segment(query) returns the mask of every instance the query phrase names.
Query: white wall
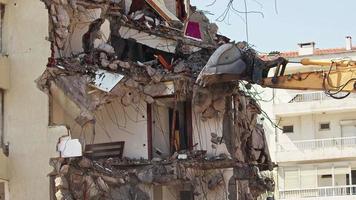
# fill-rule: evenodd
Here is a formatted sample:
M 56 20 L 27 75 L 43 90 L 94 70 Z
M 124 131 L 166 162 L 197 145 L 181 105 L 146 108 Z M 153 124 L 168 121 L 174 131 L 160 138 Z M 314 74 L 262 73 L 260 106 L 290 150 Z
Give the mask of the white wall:
M 328 138 L 338 138 L 343 136 L 341 126 L 339 121 L 347 120 L 351 120 L 356 119 L 356 112 L 347 112 L 343 113 L 336 113 L 314 114 L 304 115 L 296 117 L 280 117 L 280 126 L 282 127 L 286 125 L 294 125 L 294 133 L 282 133 L 282 131 L 278 131 L 279 142 L 282 143 L 289 141 L 302 140 L 325 139 Z M 320 130 L 320 123 L 325 123 L 330 122 L 330 130 Z M 356 135 L 356 126 L 355 128 L 355 137 Z
M 147 137 L 147 110 L 146 103 L 142 101 L 138 104 L 133 104 L 128 107 L 123 106 L 118 98 L 113 103 L 100 107 L 96 113 L 96 135 L 94 143 L 103 143 L 115 141 L 125 141 L 124 156 L 132 158 L 148 158 Z
M 351 174 L 352 165 L 356 165 L 356 161 L 352 161 L 348 162 L 344 161 L 342 162 L 335 162 L 317 163 L 317 162 L 310 164 L 297 164 L 285 166 L 280 166 L 278 169 L 278 187 L 280 191 L 294 189 L 309 189 L 321 187 L 342 186 L 348 185 L 346 178 L 346 174 Z M 321 178 L 321 175 L 327 175 L 330 174 L 335 178 Z M 334 180 L 334 183 L 331 181 Z
M 139 103 L 128 106 L 122 105 L 119 99 L 115 99 L 111 103 L 103 105 L 96 110 L 95 115 L 95 128 L 93 131 L 93 126 L 89 125 L 82 127 L 74 121 L 74 119 L 66 110 L 66 109 L 55 103 L 54 115 L 55 123 L 63 124 L 69 127 L 71 131 L 72 138 L 77 138 L 87 144 L 107 143 L 111 142 L 124 141 L 125 145 L 123 155 L 124 157 L 135 158 L 148 158 L 147 135 L 147 106 L 145 102 L 141 101 Z
M 55 156 L 56 144 L 59 136 L 64 133 L 54 132 L 48 128 L 48 97 L 36 87 L 35 81 L 44 70 L 47 63 L 47 59 L 50 55 L 50 43 L 44 39 L 48 36 L 48 12 L 43 2 L 39 1 L 19 0 L 8 0 L 6 6 L 4 28 L 4 53 L 9 54 L 10 76 L 10 89 L 5 92 L 5 141 L 10 143 L 10 153 L 8 165 L 8 176 L 9 180 L 10 199 L 15 200 L 28 199 L 45 200 L 49 200 L 49 181 L 47 174 L 52 170 L 49 164 L 49 158 Z
M 199 114 L 193 112 L 193 118 L 192 116 L 193 122 L 193 145 L 197 144 L 196 148 L 194 149 L 203 150 L 207 150 L 207 153 L 212 156 L 218 155 L 222 153 L 229 154 L 226 148 L 225 144 L 217 145 L 217 148 L 215 149 L 212 148 L 211 136 L 211 132 L 216 134 L 220 137 L 222 137 L 222 115 L 220 118 L 214 119 L 210 119 L 205 121 L 201 120 Z

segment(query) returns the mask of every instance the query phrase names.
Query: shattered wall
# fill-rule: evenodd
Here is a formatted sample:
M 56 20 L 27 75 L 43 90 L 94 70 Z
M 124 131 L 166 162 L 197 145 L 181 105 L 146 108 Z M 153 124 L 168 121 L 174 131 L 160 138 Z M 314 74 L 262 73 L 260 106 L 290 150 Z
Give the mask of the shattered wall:
M 80 139 L 85 144 L 106 143 L 108 142 L 125 141 L 125 147 L 124 156 L 132 158 L 147 158 L 148 154 L 147 143 L 147 122 L 146 103 L 141 101 L 129 106 L 125 106 L 121 104 L 117 98 L 110 103 L 102 106 L 94 112 L 95 121 L 95 125 L 89 123 L 83 127 L 79 125 L 71 115 L 73 116 L 68 109 L 62 107 L 55 102 L 52 112 L 53 114 L 53 123 L 58 125 L 63 124 L 67 125 L 71 131 L 72 138 Z
M 100 0 L 71 0 L 67 1 L 43 0 L 49 11 L 51 51 L 46 70 L 37 81 L 38 87 L 51 97 L 51 107 L 50 118 L 52 123 L 67 126 L 71 133 L 72 138 L 79 138 L 84 148 L 91 144 L 125 141 L 124 158 L 114 157 L 98 159 L 78 158 L 52 159 L 54 170 L 51 175 L 54 184 L 53 193 L 57 199 L 142 199 L 157 199 L 159 195 L 163 199 L 174 199 L 189 195 L 197 199 L 255 199 L 264 192 L 273 190 L 274 184 L 272 180 L 259 171 L 272 170 L 274 166 L 270 159 L 263 128 L 257 121 L 260 108 L 253 98 L 240 91 L 238 81 L 221 84 L 212 84 L 208 86 L 196 84 L 196 79 L 211 55 L 221 41 L 216 34 L 218 28 L 209 22 L 202 12 L 194 12 L 191 19 L 197 22 L 200 28 L 194 30 L 203 36 L 202 41 L 192 40 L 183 35 L 183 21 L 168 20 L 164 12 L 158 12 L 156 7 L 134 0 L 128 13 L 123 2 Z M 163 156 L 149 160 L 150 148 L 150 126 L 157 135 L 157 127 L 149 123 L 149 108 L 159 105 L 157 98 L 168 97 L 173 98 L 173 113 L 172 122 L 168 122 L 174 129 L 168 130 L 170 147 L 170 152 Z M 188 148 L 175 151 L 172 147 L 177 141 L 175 128 L 177 103 L 185 101 L 192 101 L 192 144 Z M 153 117 L 156 124 L 157 116 L 168 117 L 158 113 Z M 229 45 L 240 51 L 234 44 Z M 153 185 L 165 188 L 152 188 Z M 163 198 L 167 193 L 170 197 Z

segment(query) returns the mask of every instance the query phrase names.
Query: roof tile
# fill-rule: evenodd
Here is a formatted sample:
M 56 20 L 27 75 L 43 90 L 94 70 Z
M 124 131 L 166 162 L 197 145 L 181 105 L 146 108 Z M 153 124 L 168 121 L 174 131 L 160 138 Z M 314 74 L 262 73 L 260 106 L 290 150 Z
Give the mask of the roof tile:
M 313 56 L 314 55 L 324 55 L 328 54 L 343 53 L 350 52 L 344 48 L 330 48 L 328 49 L 315 49 Z M 281 52 L 279 56 L 291 58 L 292 57 L 298 57 L 299 55 L 298 51 L 289 51 L 285 52 Z M 352 51 L 356 51 L 356 47 L 353 47 L 351 50 L 352 53 Z

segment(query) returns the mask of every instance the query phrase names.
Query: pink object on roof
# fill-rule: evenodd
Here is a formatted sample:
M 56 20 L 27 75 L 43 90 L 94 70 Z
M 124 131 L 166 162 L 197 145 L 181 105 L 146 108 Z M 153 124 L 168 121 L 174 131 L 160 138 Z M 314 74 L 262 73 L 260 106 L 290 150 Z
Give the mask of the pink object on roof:
M 185 36 L 189 38 L 197 40 L 202 41 L 202 37 L 200 29 L 200 24 L 198 22 L 188 21 L 186 27 L 185 32 Z

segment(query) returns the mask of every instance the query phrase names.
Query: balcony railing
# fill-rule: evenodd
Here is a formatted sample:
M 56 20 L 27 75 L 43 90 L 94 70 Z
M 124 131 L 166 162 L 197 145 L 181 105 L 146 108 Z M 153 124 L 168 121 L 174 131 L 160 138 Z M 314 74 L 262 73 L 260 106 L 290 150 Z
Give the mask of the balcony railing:
M 279 191 L 280 199 L 301 198 L 307 198 L 324 197 L 343 196 L 347 196 L 356 195 L 356 185 L 353 185 L 349 186 L 345 186 L 325 187 L 313 188 L 305 189 L 301 189 L 289 190 Z
M 311 92 L 307 93 L 297 94 L 293 99 L 288 102 L 290 103 L 303 102 L 320 101 L 329 100 L 333 99 L 333 98 L 327 95 L 323 92 Z M 347 94 L 343 92 L 341 92 L 335 95 L 336 96 L 340 96 L 338 97 L 344 96 Z M 353 93 L 349 95 L 348 98 L 356 98 L 356 94 Z
M 356 136 L 352 137 L 331 138 L 324 139 L 304 140 L 292 141 L 293 144 L 280 144 L 278 145 L 279 147 L 278 151 L 283 152 L 290 151 L 294 151 L 296 150 L 301 151 L 312 150 L 330 148 L 341 148 L 355 146 L 356 148 Z

